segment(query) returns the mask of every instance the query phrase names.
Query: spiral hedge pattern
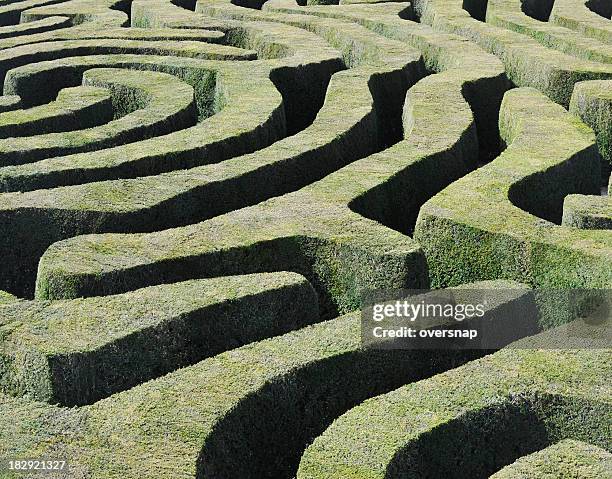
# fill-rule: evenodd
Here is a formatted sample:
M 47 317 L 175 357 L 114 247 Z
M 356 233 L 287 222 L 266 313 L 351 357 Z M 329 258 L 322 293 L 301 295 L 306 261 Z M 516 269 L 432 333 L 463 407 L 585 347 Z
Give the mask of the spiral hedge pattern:
M 612 443 L 611 356 L 608 342 L 553 349 L 537 345 L 567 335 L 567 325 L 542 322 L 539 336 L 512 338 L 531 344 L 494 351 L 372 350 L 361 345 L 360 310 L 365 290 L 473 287 L 516 291 L 516 301 L 536 288 L 612 290 L 612 12 L 606 0 L 415 0 L 411 3 L 355 0 L 0 0 L 0 186 L 0 458 L 68 457 L 70 468 L 44 477 L 124 479 L 137 478 L 267 478 L 292 479 L 487 478 L 610 477 Z M 0 477 L 40 477 L 19 472 L 0 471 Z

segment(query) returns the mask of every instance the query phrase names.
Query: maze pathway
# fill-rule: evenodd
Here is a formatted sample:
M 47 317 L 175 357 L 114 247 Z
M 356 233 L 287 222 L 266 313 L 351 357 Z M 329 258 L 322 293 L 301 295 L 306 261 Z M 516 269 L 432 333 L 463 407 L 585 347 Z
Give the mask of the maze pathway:
M 6 469 L 7 459 L 62 458 L 68 467 L 44 476 L 61 478 L 242 478 L 313 479 L 548 477 L 553 473 L 605 478 L 612 452 L 609 327 L 594 337 L 574 331 L 570 310 L 552 311 L 541 304 L 540 291 L 586 290 L 609 296 L 612 289 L 612 24 L 605 0 L 416 0 L 409 2 L 361 0 L 0 0 L 0 280 L 0 479 L 42 476 Z M 501 350 L 378 349 L 364 346 L 361 327 L 368 292 L 425 289 L 482 289 L 505 297 L 490 304 L 482 322 L 494 331 L 510 331 Z M 496 314 L 528 301 L 522 314 L 540 333 L 531 337 L 517 316 L 503 325 Z

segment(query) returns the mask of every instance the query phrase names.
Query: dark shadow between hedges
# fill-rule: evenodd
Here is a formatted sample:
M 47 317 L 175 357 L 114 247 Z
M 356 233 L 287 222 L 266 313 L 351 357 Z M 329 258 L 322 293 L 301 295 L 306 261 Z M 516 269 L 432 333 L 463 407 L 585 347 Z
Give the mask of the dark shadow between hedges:
M 409 382 L 416 381 L 457 366 L 484 352 L 465 351 L 460 353 L 451 351 L 362 350 L 314 363 L 277 379 L 255 393 L 246 397 L 225 417 L 218 423 L 201 450 L 197 464 L 197 479 L 217 479 L 233 477 L 244 479 L 266 478 L 290 479 L 295 477 L 301 456 L 306 447 L 331 424 L 334 419 L 366 399 L 389 391 Z
M 400 450 L 387 468 L 385 479 L 404 479 L 409 470 L 411 476 L 426 479 L 437 479 L 442 477 L 450 479 L 486 479 L 492 474 L 521 457 L 545 448 L 564 439 L 574 439 L 584 441 L 605 448 L 610 446 L 605 443 L 607 423 L 601 420 L 603 414 L 611 410 L 605 404 L 591 403 L 585 399 L 536 392 L 522 395 L 514 395 L 483 409 L 468 412 L 423 434 Z

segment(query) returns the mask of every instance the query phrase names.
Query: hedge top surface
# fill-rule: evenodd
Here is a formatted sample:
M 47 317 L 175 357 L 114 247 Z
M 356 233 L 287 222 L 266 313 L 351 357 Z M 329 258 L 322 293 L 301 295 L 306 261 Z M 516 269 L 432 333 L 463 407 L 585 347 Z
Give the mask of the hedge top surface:
M 122 6 L 121 0 L 72 0 L 56 4 L 58 2 L 48 1 L 38 2 L 40 6 L 34 5 L 21 13 L 21 22 L 30 22 L 54 16 L 64 16 L 69 18 L 73 24 L 80 24 L 86 22 L 98 28 L 126 26 L 128 22 L 128 14 L 118 8 Z
M 280 272 L 205 279 L 155 286 L 123 294 L 101 298 L 89 298 L 61 301 L 20 301 L 12 305 L 8 304 L 0 312 L 0 328 L 3 341 L 9 345 L 16 338 L 19 344 L 34 348 L 43 353 L 61 354 L 93 350 L 137 331 L 143 330 L 161 322 L 160 318 L 175 317 L 197 309 L 202 309 L 223 301 L 234 301 L 244 297 L 257 295 L 264 292 L 305 283 L 304 277 L 294 273 Z
M 37 62 L 48 61 L 78 56 L 120 54 L 142 54 L 191 58 L 196 58 L 204 60 L 254 60 L 257 55 L 255 51 L 242 49 L 237 47 L 204 42 L 197 39 L 173 40 L 162 41 L 128 37 L 122 38 L 71 39 L 22 45 L 0 50 L 0 69 L 3 79 L 8 71 L 21 66 L 36 68 Z M 10 86 L 5 84 L 4 93 L 10 95 Z
M 225 20 L 237 20 L 251 22 L 276 22 L 292 26 L 312 32 L 325 39 L 328 43 L 342 52 L 345 63 L 349 68 L 365 64 L 376 65 L 390 65 L 396 62 L 392 59 L 398 59 L 422 54 L 417 48 L 407 45 L 403 42 L 387 38 L 360 25 L 350 21 L 341 21 L 320 17 L 305 14 L 296 14 L 290 15 L 276 12 L 272 15 L 269 13 L 241 9 L 223 0 L 214 1 L 198 6 L 209 15 Z
M 596 132 L 598 147 L 603 160 L 608 163 L 608 167 L 603 169 L 604 175 L 609 173 L 610 165 L 612 165 L 612 81 L 608 80 L 594 80 L 577 83 L 574 89 L 570 103 L 569 111 L 578 116 Z
M 11 111 L 17 109 L 21 107 L 21 98 L 17 95 L 4 95 L 0 97 L 0 112 L 4 112 Z
M 521 458 L 491 476 L 491 479 L 554 479 L 562 477 L 578 477 L 582 479 L 612 479 L 612 455 L 606 450 L 581 441 L 566 439 L 527 456 Z
M 565 198 L 563 212 L 562 225 L 587 229 L 612 229 L 612 199 L 609 195 L 605 196 L 579 195 L 570 195 Z
M 222 43 L 226 37 L 224 32 L 220 31 L 199 29 L 195 30 L 176 28 L 162 27 L 153 29 L 147 28 L 126 28 L 110 26 L 102 29 L 96 28 L 90 23 L 86 23 L 68 28 L 59 29 L 46 32 L 0 38 L 0 50 L 31 44 L 36 44 L 51 41 L 81 40 L 98 38 L 107 39 L 155 40 L 160 41 L 164 40 L 177 41 L 183 40 L 200 41 L 211 43 Z M 36 24 L 45 20 L 30 23 Z
M 151 379 L 227 350 L 303 327 L 319 320 L 318 300 L 315 291 L 305 278 L 296 274 L 281 272 L 208 279 L 161 285 L 103 299 L 96 298 L 49 302 L 21 301 L 0 308 L 0 334 L 2 341 L 0 348 L 0 390 L 11 395 L 24 396 L 40 401 L 70 406 L 88 404 Z
M 400 18 L 400 14 L 406 10 L 408 3 L 388 3 L 384 5 L 351 5 L 337 6 L 333 8 L 318 6 L 301 7 L 292 0 L 270 0 L 263 5 L 264 11 L 311 15 L 356 22 L 371 30 L 389 38 L 406 43 L 420 50 L 429 69 L 438 72 L 454 69 L 461 70 L 463 74 L 472 78 L 485 77 L 503 73 L 504 69 L 500 59 L 488 53 L 474 43 L 465 41 L 457 35 L 436 32 L 429 26 Z M 207 3 L 199 3 L 197 8 L 212 15 L 219 6 L 209 7 Z M 219 0 L 219 5 L 227 3 Z M 226 7 L 229 12 L 232 7 Z
M 195 14 L 194 12 L 181 7 L 174 2 L 167 0 L 132 0 L 131 27 L 146 28 L 175 27 L 180 28 L 207 29 L 223 29 L 226 27 L 224 22 L 212 18 L 208 16 Z
M 4 305 L 8 303 L 11 303 L 18 300 L 15 296 L 9 293 L 2 291 L 0 291 L 0 305 Z
M 592 80 L 590 81 L 584 81 L 577 84 L 575 88 L 575 94 L 579 92 L 584 95 L 603 99 L 612 101 L 612 88 L 610 88 L 611 82 L 606 80 Z
M 8 39 L 22 37 L 22 41 L 29 36 L 51 31 L 71 26 L 68 18 L 59 16 L 55 17 L 50 17 L 27 23 L 23 23 L 15 25 L 10 25 L 0 26 L 0 39 Z
M 112 113 L 111 95 L 107 89 L 91 86 L 82 86 L 62 89 L 54 102 L 27 109 L 18 109 L 0 113 L 0 137 L 15 136 L 30 136 L 53 131 L 62 131 L 78 125 L 94 126 L 112 119 Z

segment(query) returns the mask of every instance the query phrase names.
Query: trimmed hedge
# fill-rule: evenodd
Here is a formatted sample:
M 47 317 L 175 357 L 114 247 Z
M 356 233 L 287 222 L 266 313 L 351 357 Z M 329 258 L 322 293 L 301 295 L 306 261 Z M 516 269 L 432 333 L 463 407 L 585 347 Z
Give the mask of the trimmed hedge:
M 133 143 L 107 148 L 103 150 L 47 159 L 28 164 L 1 168 L 0 183 L 4 191 L 29 190 L 122 177 L 138 177 L 215 162 L 262 147 L 286 135 L 286 124 L 282 97 L 271 80 L 267 68 L 251 68 L 250 75 L 255 84 L 250 86 L 243 81 L 244 69 L 216 62 L 206 63 L 187 61 L 183 63 L 170 57 L 142 56 L 115 56 L 108 57 L 97 56 L 84 63 L 79 59 L 62 60 L 59 64 L 46 64 L 42 71 L 36 71 L 20 80 L 18 91 L 23 91 L 42 81 L 64 80 L 71 77 L 70 71 L 86 71 L 92 68 L 106 67 L 125 68 L 139 71 L 156 70 L 176 76 L 194 86 L 201 121 L 188 128 Z
M 71 130 L 94 127 L 112 120 L 113 116 L 113 109 L 110 94 L 106 89 L 88 86 L 65 88 L 59 92 L 56 101 L 49 104 L 22 110 L 16 110 L 0 113 L 0 138 L 37 135 L 45 133 Z
M 576 84 L 572 96 L 570 104 L 570 111 L 579 117 L 597 133 L 597 142 L 600 153 L 603 160 L 602 165 L 602 177 L 607 180 L 612 168 L 612 81 L 589 81 Z
M 570 195 L 565 198 L 563 212 L 562 225 L 567 226 L 585 229 L 603 229 L 612 230 L 612 200 L 610 196 L 594 196 Z
M 460 80 L 462 93 L 473 113 L 479 140 L 480 158 L 484 161 L 499 151 L 499 131 L 497 127 L 497 117 L 504 92 L 510 87 L 503 65 L 497 57 L 487 53 L 476 45 L 466 41 L 455 35 L 442 34 L 425 25 L 415 23 L 405 19 L 407 9 L 405 4 L 387 3 L 383 5 L 356 5 L 329 7 L 318 6 L 300 7 L 290 0 L 268 0 L 262 8 L 267 11 L 328 17 L 336 22 L 340 21 L 355 22 L 380 35 L 403 43 L 421 51 L 426 68 L 431 72 L 451 72 Z M 209 14 L 222 17 L 232 11 L 231 7 L 227 7 L 223 10 L 219 7 L 210 8 L 208 2 L 199 4 L 198 9 Z
M 30 73 L 50 65 L 36 65 L 40 62 L 48 62 L 54 60 L 60 60 L 71 57 L 82 57 L 83 62 L 88 60 L 94 65 L 96 60 L 95 56 L 114 55 L 153 55 L 179 57 L 207 60 L 255 60 L 256 52 L 225 45 L 211 44 L 205 42 L 188 40 L 178 41 L 146 41 L 138 39 L 117 39 L 98 38 L 92 39 L 59 40 L 50 42 L 37 43 L 33 45 L 23 45 L 4 49 L 0 51 L 0 78 L 4 83 L 4 95 L 16 93 L 15 81 L 20 81 L 19 74 Z M 31 106 L 53 100 L 54 92 L 53 84 L 49 84 L 46 88 L 37 90 L 28 90 L 26 95 L 21 96 L 25 105 Z M 25 67 L 21 71 L 18 67 Z M 73 81 L 74 76 L 69 79 Z
M 3 291 L 0 291 L 0 305 L 4 305 L 8 303 L 11 303 L 18 300 L 15 296 Z
M 86 129 L 43 134 L 26 137 L 14 137 L 0 140 L 0 164 L 5 165 L 29 163 L 46 158 L 100 149 L 133 142 L 187 128 L 196 123 L 197 115 L 193 88 L 175 77 L 164 73 L 137 71 L 112 69 L 91 69 L 84 73 L 83 85 L 104 88 L 110 91 L 115 119 L 106 124 Z
M 21 14 L 25 10 L 35 7 L 57 3 L 62 0 L 25 0 L 21 1 L 11 1 L 0 6 L 0 25 L 5 26 L 14 25 L 20 23 Z
M 598 15 L 607 19 L 611 19 L 612 15 L 612 5 L 605 0 L 587 0 L 585 4 L 588 9 Z
M 21 107 L 21 98 L 17 95 L 5 95 L 0 97 L 0 112 L 6 112 L 15 110 Z
M 551 479 L 565 477 L 578 477 L 582 479 L 610 479 L 612 475 L 612 454 L 604 449 L 583 442 L 570 439 L 566 439 L 519 459 L 514 463 L 505 467 L 491 476 L 491 479 Z
M 201 275 L 210 276 L 280 269 L 296 271 L 307 276 L 319 291 L 328 317 L 336 311 L 347 311 L 359 304 L 361 289 L 380 287 L 427 286 L 424 262 L 419 247 L 408 238 L 351 212 L 346 206 L 346 195 L 351 194 L 351 185 L 334 173 L 328 180 L 317 183 L 318 187 L 309 189 L 215 218 L 199 224 L 144 235 L 111 235 L 85 236 L 53 244 L 42 258 L 37 281 L 37 293 L 39 297 L 55 298 L 107 294 L 121 288 L 128 290 L 151 281 L 168 282 Z
M 0 307 L 0 457 L 70 457 L 70 478 L 295 477 L 303 450 L 340 415 L 366 399 L 460 365 L 488 351 L 384 351 L 363 348 L 358 311 L 364 289 L 429 286 L 429 266 L 421 245 L 409 237 L 423 203 L 499 153 L 498 111 L 510 84 L 501 61 L 464 38 L 412 22 L 414 11 L 408 4 L 367 4 L 299 7 L 293 1 L 225 0 L 72 0 L 24 12 L 23 20 L 37 22 L 63 13 L 75 27 L 0 40 L 0 53 L 18 60 L 6 76 L 6 92 L 21 95 L 25 106 L 38 107 L 100 68 L 122 69 L 135 76 L 169 75 L 190 90 L 197 109 L 191 128 L 103 150 L 56 157 L 0 170 L 0 182 L 14 192 L 0 195 L 0 230 L 7 234 L 1 250 L 0 288 L 31 296 L 37 266 L 36 301 L 15 300 Z M 442 405 L 442 416 L 424 414 L 417 424 L 450 419 L 451 426 L 436 422 L 419 445 L 440 476 L 465 472 L 453 459 L 484 445 L 485 467 L 465 471 L 486 476 L 525 453 L 547 446 L 560 423 L 559 439 L 584 427 L 592 444 L 609 443 L 607 389 L 600 357 L 560 352 L 528 357 L 519 371 L 510 360 L 527 357 L 521 349 L 436 383 L 435 390 L 412 388 L 421 396 L 414 406 Z M 517 92 L 518 107 L 502 106 L 502 137 L 514 150 L 499 174 L 506 183 L 490 188 L 531 220 L 525 210 L 559 222 L 565 190 L 592 193 L 594 137 L 584 125 L 544 100 Z M 608 238 L 599 232 L 556 227 L 575 235 L 579 258 L 596 251 L 576 274 L 601 288 L 609 284 Z M 520 322 L 536 315 L 531 309 L 489 329 L 527 335 Z M 78 50 L 83 43 L 143 45 L 131 53 Z M 144 102 L 129 90 L 115 92 L 112 98 L 129 97 L 127 109 L 116 108 L 118 120 L 131 116 Z M 516 288 L 517 298 L 539 296 L 524 285 L 496 280 L 467 287 Z M 516 438 L 527 431 L 526 446 L 509 453 L 494 434 Z M 457 203 L 486 222 L 491 218 L 461 198 Z M 439 444 L 451 444 L 450 462 L 440 461 Z M 290 330 L 346 312 L 350 314 L 286 334 Z M 571 92 L 573 77 L 567 84 L 550 86 L 550 91 Z M 539 265 L 565 268 L 552 254 Z M 427 477 L 428 466 L 417 464 L 415 476 Z M 219 56 L 219 60 L 197 58 L 196 51 Z M 382 427 L 380 451 L 390 451 Z M 402 450 L 392 465 L 402 473 Z M 564 139 L 551 146 L 551 129 Z M 563 394 L 583 392 L 582 403 Z M 475 442 L 460 440 L 466 429 Z M 452 226 L 453 240 L 464 230 Z M 440 384 L 448 394 L 435 396 Z
M 292 273 L 277 273 L 218 278 L 157 286 L 115 296 L 56 302 L 21 301 L 0 309 L 0 334 L 2 341 L 0 352 L 0 389 L 13 395 L 27 395 L 33 399 L 70 406 L 90 403 L 226 350 L 303 327 L 319 320 L 317 298 L 312 288 L 304 278 Z
M 23 258 L 32 258 L 35 263 L 51 243 L 70 236 L 97 231 L 147 231 L 175 226 L 210 217 L 297 189 L 354 160 L 367 155 L 383 147 L 384 137 L 401 134 L 392 130 L 400 125 L 401 103 L 389 100 L 404 95 L 405 89 L 423 75 L 419 54 L 399 44 L 373 35 L 360 38 L 363 28 L 355 27 L 336 31 L 335 41 L 344 46 L 345 56 L 351 58 L 354 68 L 334 75 L 329 85 L 325 102 L 312 124 L 296 134 L 259 151 L 224 162 L 222 168 L 213 165 L 132 180 L 110 181 L 16 195 L 3 195 L 3 216 L 10 227 L 14 239 L 6 243 L 23 245 L 20 253 L 12 251 L 6 254 L 19 260 L 19 275 L 24 277 Z M 42 234 L 37 235 L 36 240 L 20 241 L 19 236 L 29 237 L 34 224 Z M 329 22 L 318 22 L 327 27 Z
M 197 30 L 184 28 L 189 26 L 186 18 L 176 24 L 176 28 L 124 28 L 128 23 L 129 3 L 125 0 L 67 0 L 41 7 L 30 8 L 22 13 L 22 24 L 0 27 L 0 49 L 47 41 L 70 40 L 82 40 L 91 38 L 145 40 L 191 40 L 218 43 L 222 42 L 225 35 L 222 31 L 204 30 L 201 26 L 193 25 Z M 182 10 L 166 0 L 161 0 L 166 2 L 168 9 Z M 217 22 L 209 24 L 209 28 L 221 28 L 225 26 Z M 194 18 L 194 14 L 182 16 Z M 152 4 L 151 0 L 146 0 L 148 4 Z M 52 30 L 44 31 L 53 26 Z M 25 35 L 21 31 L 30 33 Z M 7 37 L 3 35 L 17 35 Z
M 184 224 L 213 216 L 296 189 L 355 159 L 368 155 L 379 147 L 377 128 L 379 118 L 370 88 L 378 97 L 388 91 L 385 86 L 402 77 L 419 78 L 419 62 L 406 59 L 407 64 L 384 68 L 363 67 L 336 74 L 330 84 L 326 101 L 314 123 L 299 133 L 255 153 L 226 161 L 222 170 L 214 165 L 133 180 L 110 181 L 16 195 L 3 195 L 2 217 L 10 226 L 11 241 L 6 244 L 19 243 L 21 252 L 7 252 L 16 262 L 21 278 L 28 278 L 23 269 L 24 259 L 29 258 L 36 262 L 48 246 L 55 241 L 79 234 L 102 231 L 146 231 Z M 35 240 L 19 241 L 19 234 L 28 237 L 34 224 L 39 232 Z M 6 267 L 4 275 L 11 276 Z
M 417 287 L 426 285 L 428 281 L 422 254 L 417 244 L 406 237 L 350 211 L 349 206 L 365 216 L 372 207 L 372 218 L 379 219 L 366 194 L 375 189 L 391 199 L 405 193 L 403 188 L 395 188 L 397 179 L 417 182 L 417 172 L 431 172 L 430 182 L 415 195 L 408 209 L 414 219 L 420 204 L 437 191 L 475 166 L 479 154 L 472 114 L 463 94 L 479 106 L 478 111 L 494 116 L 496 101 L 507 87 L 499 61 L 483 62 L 477 58 L 481 52 L 476 48 L 467 61 L 479 66 L 466 72 L 457 67 L 466 65 L 450 53 L 455 49 L 466 53 L 465 41 L 453 39 L 437 55 L 440 63 L 447 62 L 449 70 L 439 78 L 425 79 L 414 100 L 418 114 L 407 113 L 407 140 L 385 151 L 354 163 L 301 191 L 195 225 L 146 235 L 105 235 L 84 237 L 55 244 L 42 259 L 37 280 L 39 297 L 57 298 L 114 293 L 144 286 L 143 281 L 175 281 L 196 276 L 210 276 L 276 269 L 286 269 L 304 274 L 313 284 L 319 293 L 325 318 L 358 307 L 360 300 L 360 290 L 375 287 Z M 430 99 L 450 88 L 446 108 L 430 112 Z M 452 108 L 461 119 L 452 130 L 448 130 L 447 109 Z M 433 124 L 439 124 L 439 135 L 434 143 L 428 138 Z M 150 242 L 156 243 L 155 252 L 143 254 Z M 71 258 L 90 258 L 76 264 Z M 422 149 L 423 140 L 429 143 L 428 149 Z M 368 265 L 358 270 L 356 264 Z
M 185 279 L 264 271 L 289 270 L 305 275 L 318 291 L 325 317 L 333 317 L 337 311 L 353 310 L 360 303 L 360 290 L 372 288 L 425 287 L 427 282 L 424 258 L 418 245 L 408 238 L 351 212 L 346 206 L 304 192 L 267 201 L 259 205 L 223 215 L 199 224 L 147 234 L 117 234 L 89 235 L 54 243 L 41 259 L 37 279 L 36 294 L 38 298 L 56 299 L 117 293 L 148 285 L 180 281 Z
M 58 16 L 56 17 L 51 17 L 31 22 L 14 25 L 9 25 L 0 27 L 0 39 L 23 36 L 28 36 L 63 28 L 70 26 L 70 22 L 68 18 Z
M 612 372 L 608 350 L 588 349 L 560 349 L 556 350 L 504 349 L 495 354 L 364 402 L 336 420 L 303 454 L 297 479 L 369 479 L 458 477 L 487 477 L 518 458 L 568 438 L 585 441 L 605 449 L 610 447 L 609 423 L 612 418 L 609 377 Z M 563 336 L 567 348 L 569 339 Z
M 330 76 L 342 67 L 338 54 L 319 38 L 302 30 L 279 25 L 265 29 L 254 27 L 241 29 L 250 35 L 245 40 L 253 43 L 270 56 L 275 52 L 289 55 L 277 62 L 249 62 L 248 66 L 240 63 L 192 61 L 166 57 L 121 55 L 74 58 L 25 66 L 11 70 L 10 92 L 37 91 L 36 86 L 44 81 L 61 85 L 89 68 L 101 66 L 159 70 L 177 75 L 195 87 L 201 122 L 192 128 L 179 131 L 174 134 L 123 147 L 117 147 L 101 152 L 65 157 L 0 170 L 0 181 L 5 191 L 37 189 L 121 177 L 138 177 L 220 161 L 264 147 L 288 133 L 293 134 L 312 121 L 321 102 Z M 243 81 L 247 70 L 252 83 Z M 206 118 L 217 111 L 221 114 Z
M 60 1 L 58 0 L 23 11 L 21 15 L 21 22 L 30 22 L 54 16 L 60 15 L 69 18 L 73 25 L 78 25 L 84 23 L 89 23 L 91 27 L 103 28 L 117 26 L 129 26 L 130 0 L 78 0 Z
M 521 8 L 525 9 L 526 3 L 531 3 L 538 7 L 546 5 L 553 7 L 553 1 L 548 2 L 540 0 L 520 3 L 514 0 L 487 0 L 486 22 L 491 25 L 511 30 L 531 37 L 545 46 L 582 59 L 608 64 L 612 63 L 612 44 L 605 44 L 586 36 L 581 33 L 548 22 L 547 16 L 542 20 L 537 19 L 538 15 L 533 18 L 522 12 Z
M 434 30 L 461 35 L 475 42 L 487 51 L 495 54 L 503 61 L 509 78 L 515 84 L 522 87 L 535 87 L 555 101 L 567 107 L 569 104 L 574 84 L 580 81 L 595 79 L 612 78 L 612 65 L 576 58 L 542 45 L 534 39 L 522 34 L 488 24 L 471 17 L 467 11 L 463 10 L 461 0 L 415 0 L 414 7 L 422 22 L 433 26 Z
M 145 28 L 158 28 L 169 27 L 173 28 L 222 29 L 227 26 L 224 22 L 219 21 L 203 15 L 194 15 L 194 13 L 179 6 L 179 1 L 159 0 L 132 0 L 131 23 L 132 27 Z
M 199 29 L 195 30 L 176 28 L 157 28 L 153 29 L 141 28 L 123 28 L 115 26 L 109 26 L 102 29 L 89 22 L 76 26 L 37 34 L 0 38 L 0 50 L 38 42 L 97 39 L 147 40 L 156 41 L 170 41 L 174 42 L 183 40 L 194 41 L 201 41 L 214 44 L 224 42 L 225 34 L 221 31 L 216 31 Z
M 426 252 L 432 284 L 439 286 L 453 285 L 473 281 L 503 277 L 527 283 L 539 288 L 609 288 L 612 284 L 611 231 L 579 230 L 558 226 L 552 222 L 561 222 L 563 199 L 570 193 L 598 194 L 600 180 L 599 161 L 593 132 L 577 119 L 533 89 L 516 89 L 506 93 L 500 115 L 500 130 L 508 146 L 498 159 L 455 182 L 424 205 L 420 211 L 414 236 Z M 557 141 L 550 142 L 550 131 L 555 131 Z
M 378 394 L 465 362 L 482 352 L 384 350 L 364 349 L 361 344 L 360 313 L 355 313 L 223 353 L 80 409 L 44 408 L 33 403 L 0 396 L 0 409 L 22 410 L 13 423 L 5 426 L 6 416 L 0 416 L 0 454 L 22 457 L 35 451 L 42 456 L 50 451 L 71 458 L 71 465 L 82 473 L 110 479 L 141 477 L 172 478 L 182 475 L 190 477 L 290 477 L 297 467 L 301 451 L 340 414 L 373 394 Z M 517 288 L 516 301 L 530 292 L 523 286 L 506 282 L 494 282 L 469 287 L 497 289 Z M 59 418 L 63 433 L 48 441 L 48 432 Z M 10 444 L 1 440 L 9 431 L 13 438 Z M 503 303 L 492 305 L 492 312 L 507 305 Z
M 407 139 L 384 151 L 354 163 L 299 191 L 195 225 L 142 235 L 110 235 L 86 236 L 53 244 L 41 259 L 37 283 L 37 295 L 42 298 L 76 297 L 120 292 L 144 285 L 149 281 L 169 282 L 201 275 L 210 276 L 276 269 L 292 270 L 306 275 L 319 292 L 326 317 L 359 307 L 361 289 L 427 286 L 427 275 L 420 247 L 408 238 L 350 210 L 349 205 L 367 216 L 370 205 L 367 194 L 372 190 L 392 196 L 398 194 L 396 179 L 415 181 L 420 177 L 415 172 L 431 171 L 428 185 L 416 194 L 409 208 L 414 218 L 422 201 L 474 166 L 478 155 L 474 123 L 469 107 L 461 95 L 464 79 L 457 72 L 449 72 L 443 75 L 427 78 L 415 86 L 405 117 Z M 431 111 L 430 98 L 444 93 L 449 88 L 444 108 Z M 437 123 L 440 135 L 424 149 L 422 140 Z M 456 128 L 448 129 L 447 115 L 450 108 L 455 116 Z
M 598 15 L 587 7 L 587 4 L 593 3 L 592 0 L 580 0 L 577 2 L 573 0 L 555 0 L 550 19 L 552 23 L 580 32 L 585 35 L 608 43 L 612 43 L 612 25 L 604 18 Z

